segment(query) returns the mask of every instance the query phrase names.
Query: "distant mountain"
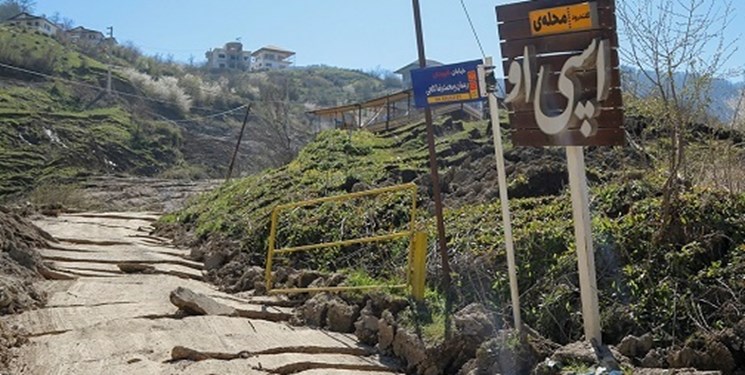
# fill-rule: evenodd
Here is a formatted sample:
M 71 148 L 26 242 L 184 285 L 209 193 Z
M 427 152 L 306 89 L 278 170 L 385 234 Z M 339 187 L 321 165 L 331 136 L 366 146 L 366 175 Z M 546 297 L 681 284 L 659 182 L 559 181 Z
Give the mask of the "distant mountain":
M 720 78 L 716 78 L 711 82 L 711 87 L 708 93 L 702 93 L 702 95 L 708 95 L 709 103 L 708 114 L 725 124 L 731 123 L 737 102 L 741 93 L 745 88 L 745 82 L 736 83 L 726 79 Z M 646 77 L 643 71 L 623 65 L 622 70 L 622 85 L 624 90 L 632 92 L 642 96 L 648 95 L 653 91 L 652 83 Z M 683 73 L 675 73 L 676 87 L 681 88 L 686 78 Z

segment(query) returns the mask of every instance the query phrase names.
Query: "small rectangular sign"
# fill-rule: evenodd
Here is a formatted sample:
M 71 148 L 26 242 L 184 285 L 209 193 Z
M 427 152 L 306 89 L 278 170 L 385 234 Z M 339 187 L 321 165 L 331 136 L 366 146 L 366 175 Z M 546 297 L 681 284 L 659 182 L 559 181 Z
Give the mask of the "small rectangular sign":
M 424 68 L 413 70 L 411 72 L 415 103 L 415 107 L 424 108 L 432 105 L 458 103 L 481 100 L 477 67 L 483 63 L 480 59 L 466 62 L 441 66 Z
M 505 102 L 509 110 L 513 145 L 518 146 L 611 146 L 624 144 L 623 100 L 621 91 L 615 6 L 615 0 L 531 0 L 497 6 L 496 10 L 505 78 Z
M 584 3 L 536 10 L 529 13 L 530 28 L 532 36 L 537 36 L 589 30 L 593 28 L 595 18 L 592 6 L 588 1 Z

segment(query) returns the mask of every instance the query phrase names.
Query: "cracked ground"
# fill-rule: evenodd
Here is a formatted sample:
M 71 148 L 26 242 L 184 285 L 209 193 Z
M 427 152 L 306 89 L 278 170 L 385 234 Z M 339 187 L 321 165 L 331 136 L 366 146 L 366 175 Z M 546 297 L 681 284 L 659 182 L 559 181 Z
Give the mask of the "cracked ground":
M 149 235 L 157 213 L 81 213 L 41 219 L 34 223 L 51 234 L 60 242 L 39 250 L 57 280 L 41 281 L 38 286 L 49 294 L 47 307 L 4 318 L 7 323 L 22 326 L 29 334 L 31 343 L 19 349 L 13 365 L 13 374 L 301 374 L 385 374 L 398 373 L 394 363 L 375 354 L 374 350 L 358 343 L 355 336 L 289 325 L 286 321 L 294 312 L 280 300 L 269 297 L 239 298 L 220 292 L 213 286 L 202 281 L 202 264 L 187 259 L 188 250 L 175 248 L 165 239 Z M 242 312 L 240 316 L 183 316 L 169 300 L 169 293 L 179 287 L 187 288 Z M 148 273 L 126 273 L 122 271 L 138 267 Z

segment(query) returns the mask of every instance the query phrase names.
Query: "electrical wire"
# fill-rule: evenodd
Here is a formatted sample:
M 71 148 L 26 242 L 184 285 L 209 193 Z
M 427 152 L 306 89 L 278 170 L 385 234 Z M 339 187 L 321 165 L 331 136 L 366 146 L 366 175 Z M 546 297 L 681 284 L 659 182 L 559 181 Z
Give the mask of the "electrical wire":
M 465 3 L 464 0 L 460 0 L 460 2 L 470 27 L 478 46 L 481 52 L 483 58 L 485 59 L 486 57 L 485 51 L 479 37 Z
M 480 50 L 483 59 L 486 59 L 486 54 L 480 39 L 473 23 L 471 17 L 464 0 L 460 0 L 461 5 L 465 15 L 470 27 L 475 40 Z M 497 85 L 497 88 L 502 94 L 504 96 L 503 88 L 499 85 Z M 500 106 L 506 109 L 506 104 L 498 100 Z M 500 99 L 496 92 L 490 93 L 498 99 Z
M 218 117 L 246 108 L 249 104 L 245 104 L 222 112 L 209 115 L 201 116 L 188 119 L 176 120 L 169 120 L 176 123 L 190 122 L 194 122 L 213 118 Z
M 0 63 L 0 67 L 18 71 L 25 73 L 63 82 L 68 83 L 101 91 L 106 91 L 107 89 L 99 86 L 83 82 L 68 79 L 20 67 L 4 63 Z M 154 102 L 165 104 L 177 105 L 177 103 L 135 94 L 128 93 L 112 89 L 111 92 L 116 93 L 121 96 L 137 98 Z M 192 107 L 193 109 L 206 110 L 213 110 L 212 108 Z
M 0 67 L 9 69 L 41 77 L 97 90 L 106 92 L 106 88 L 83 82 L 68 79 L 16 66 L 4 63 L 0 63 Z M 183 119 L 177 120 L 173 119 L 169 119 L 164 116 L 159 116 L 164 119 L 176 123 L 191 122 L 218 117 L 246 108 L 249 104 L 244 104 L 237 107 L 225 111 L 188 119 Z M 177 103 L 135 94 L 128 93 L 112 89 L 111 92 L 115 93 L 122 96 L 142 99 L 163 104 L 178 105 Z M 292 104 L 290 101 L 260 101 L 264 102 Z M 202 110 L 211 111 L 213 108 L 195 107 L 190 108 Z

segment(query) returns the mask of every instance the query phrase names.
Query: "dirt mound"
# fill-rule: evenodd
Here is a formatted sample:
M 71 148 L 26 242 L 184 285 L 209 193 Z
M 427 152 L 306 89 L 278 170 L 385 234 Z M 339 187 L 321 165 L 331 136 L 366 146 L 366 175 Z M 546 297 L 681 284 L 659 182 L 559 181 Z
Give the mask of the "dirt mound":
M 33 288 L 32 281 L 39 276 L 38 270 L 43 266 L 41 257 L 34 248 L 46 246 L 47 241 L 54 241 L 52 237 L 23 218 L 7 209 L 0 207 L 0 314 L 16 313 L 43 304 L 44 296 Z
M 32 282 L 39 277 L 39 269 L 43 267 L 41 256 L 35 249 L 46 245 L 48 241 L 54 241 L 50 235 L 35 226 L 19 215 L 5 208 L 0 207 L 0 315 L 16 313 L 35 307 L 41 306 L 45 300 L 45 294 L 35 289 Z M 0 323 L 0 368 L 5 367 L 10 359 L 9 349 L 22 345 L 25 341 L 25 337 L 19 328 L 8 326 Z

